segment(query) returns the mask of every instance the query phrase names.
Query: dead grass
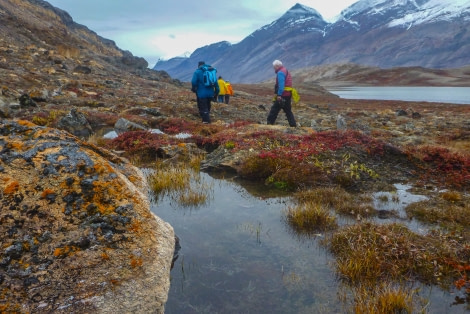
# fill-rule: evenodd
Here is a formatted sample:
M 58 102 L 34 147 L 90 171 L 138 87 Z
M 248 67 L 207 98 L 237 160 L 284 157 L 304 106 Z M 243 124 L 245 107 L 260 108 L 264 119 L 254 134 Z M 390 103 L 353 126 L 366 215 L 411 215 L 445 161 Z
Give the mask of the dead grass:
M 412 232 L 405 227 L 399 224 L 378 225 L 371 223 L 363 223 L 347 227 L 333 234 L 329 240 L 324 241 L 336 258 L 336 270 L 339 277 L 347 282 L 354 284 L 367 283 L 371 285 L 375 285 L 383 281 L 402 281 L 416 279 L 426 283 L 443 283 L 445 278 L 451 280 L 454 274 L 453 270 L 448 261 L 457 259 L 456 253 L 439 237 L 422 236 Z
M 369 195 L 361 194 L 355 195 L 349 193 L 343 189 L 338 187 L 328 187 L 326 188 L 320 188 L 300 191 L 294 194 L 294 199 L 301 203 L 310 203 L 310 202 L 323 205 L 334 210 L 338 213 L 355 217 L 359 215 L 362 217 L 368 217 L 374 215 L 376 212 L 372 205 L 372 199 Z
M 195 207 L 204 205 L 208 202 L 212 194 L 213 186 L 201 180 L 201 175 L 199 171 L 199 166 L 202 159 L 200 155 L 194 155 L 186 161 L 175 164 L 161 162 L 156 165 L 155 172 L 148 177 L 148 181 L 157 201 L 165 196 L 169 197 L 182 207 Z
M 191 177 L 191 170 L 183 166 L 175 166 L 173 167 L 165 168 L 161 167 L 157 168 L 155 172 L 149 179 L 149 183 L 152 191 L 158 195 L 168 193 L 171 191 L 179 190 L 183 190 L 189 186 Z
M 470 224 L 470 197 L 464 195 L 458 192 L 453 191 L 449 191 L 440 194 L 439 196 L 432 199 L 410 204 L 405 209 L 408 215 L 409 216 L 417 219 L 423 222 L 434 224 L 440 224 L 445 227 L 462 227 L 467 228 Z
M 398 285 L 393 285 L 389 283 L 382 283 L 381 285 L 372 287 L 373 288 L 362 286 L 355 289 L 353 294 L 354 302 L 353 308 L 355 313 L 359 314 L 392 313 L 416 313 L 418 307 L 420 308 L 419 312 L 424 311 L 424 307 L 417 304 L 419 299 L 416 294 L 416 290 L 411 289 L 407 287 Z
M 289 207 L 285 212 L 286 222 L 294 229 L 297 234 L 308 235 L 314 234 L 316 232 L 330 230 L 337 228 L 336 218 L 330 214 L 328 209 L 317 203 L 311 202 L 306 202 L 293 207 Z

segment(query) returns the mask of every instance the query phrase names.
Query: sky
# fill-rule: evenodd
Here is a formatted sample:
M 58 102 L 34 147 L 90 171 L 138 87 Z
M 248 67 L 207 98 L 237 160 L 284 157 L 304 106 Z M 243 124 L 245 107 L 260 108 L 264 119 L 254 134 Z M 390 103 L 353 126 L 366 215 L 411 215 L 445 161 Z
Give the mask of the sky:
M 166 59 L 191 53 L 196 49 L 216 42 L 227 41 L 234 44 L 240 41 L 261 27 L 270 23 L 277 19 L 298 2 L 304 5 L 315 9 L 328 21 L 333 20 L 341 11 L 358 0 L 246 0 L 233 1 L 201 0 L 53 0 L 46 0 L 52 5 L 68 12 L 77 23 L 84 25 L 101 36 L 115 41 L 119 48 L 131 51 L 135 56 L 144 57 L 152 68 L 159 59 Z

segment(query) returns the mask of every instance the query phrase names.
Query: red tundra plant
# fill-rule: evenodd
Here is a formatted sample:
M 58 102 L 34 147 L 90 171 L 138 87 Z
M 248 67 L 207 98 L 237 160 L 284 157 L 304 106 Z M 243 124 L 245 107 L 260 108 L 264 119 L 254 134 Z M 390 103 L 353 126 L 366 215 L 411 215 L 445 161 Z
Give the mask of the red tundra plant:
M 193 134 L 198 125 L 198 123 L 181 118 L 175 117 L 171 118 L 166 119 L 158 124 L 158 128 L 162 131 L 167 134 L 171 134 L 172 135 L 180 133 L 188 133 Z
M 108 148 L 111 148 L 115 150 L 122 150 L 126 152 L 126 155 L 131 156 L 140 155 L 138 156 L 149 158 L 156 158 L 158 149 L 163 146 L 177 144 L 178 140 L 161 134 L 154 134 L 147 131 L 132 131 L 121 134 L 116 138 L 111 141 L 107 144 Z
M 423 180 L 429 180 L 443 184 L 441 185 L 457 188 L 465 188 L 470 186 L 470 155 L 451 151 L 447 148 L 435 146 L 424 146 L 417 148 L 411 148 L 408 153 L 417 160 L 423 170 Z
M 345 171 L 345 169 L 330 169 L 336 164 L 330 160 L 340 158 L 341 154 L 333 154 L 336 151 L 350 148 L 354 151 L 362 151 L 369 155 L 382 156 L 384 151 L 385 142 L 377 140 L 358 131 L 348 131 L 344 132 L 332 131 L 315 133 L 307 135 L 295 135 L 269 131 L 252 133 L 241 140 L 230 139 L 236 143 L 235 147 L 239 149 L 255 149 L 258 153 L 247 158 L 241 167 L 240 173 L 243 177 L 275 180 L 284 182 L 289 186 L 309 185 L 329 182 L 337 175 Z M 331 161 L 325 163 L 320 160 Z

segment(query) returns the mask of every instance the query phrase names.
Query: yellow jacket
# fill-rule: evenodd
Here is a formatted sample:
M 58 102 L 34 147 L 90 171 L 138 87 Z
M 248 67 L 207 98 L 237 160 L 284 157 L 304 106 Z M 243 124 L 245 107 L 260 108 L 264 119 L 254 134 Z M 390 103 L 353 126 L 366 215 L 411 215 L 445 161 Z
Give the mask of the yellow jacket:
M 218 79 L 219 90 L 219 94 L 217 95 L 223 95 L 227 94 L 227 91 L 225 81 L 222 79 Z
M 231 95 L 233 95 L 233 90 L 231 84 L 228 82 L 226 82 L 226 94 Z

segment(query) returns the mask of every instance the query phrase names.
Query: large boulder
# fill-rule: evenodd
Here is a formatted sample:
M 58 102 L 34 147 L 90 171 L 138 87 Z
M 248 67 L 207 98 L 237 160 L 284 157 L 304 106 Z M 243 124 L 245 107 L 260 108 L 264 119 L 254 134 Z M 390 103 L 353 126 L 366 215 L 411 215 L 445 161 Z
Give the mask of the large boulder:
M 2 312 L 47 313 L 163 313 L 170 283 L 169 278 L 174 251 L 175 239 L 172 227 L 151 213 L 147 195 L 148 187 L 141 171 L 109 152 L 84 142 L 64 131 L 37 126 L 25 121 L 2 120 L 0 124 L 0 306 Z

